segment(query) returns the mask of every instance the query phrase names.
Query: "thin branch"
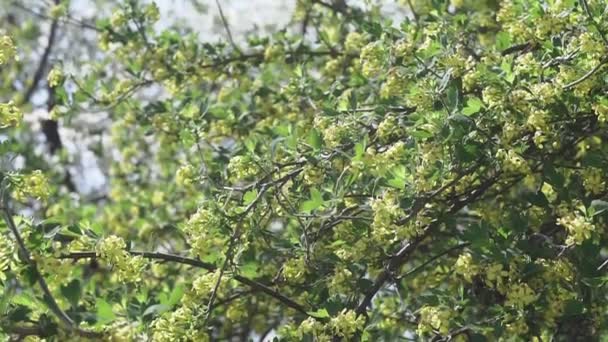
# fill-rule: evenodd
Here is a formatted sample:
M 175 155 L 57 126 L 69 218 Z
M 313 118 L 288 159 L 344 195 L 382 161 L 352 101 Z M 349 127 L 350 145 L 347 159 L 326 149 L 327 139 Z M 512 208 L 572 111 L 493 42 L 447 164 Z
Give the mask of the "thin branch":
M 225 16 L 222 8 L 219 2 L 219 0 L 215 0 L 223 26 L 225 30 L 228 37 L 228 39 L 230 43 L 235 50 L 241 54 L 242 52 L 234 40 L 227 20 Z
M 470 242 L 466 242 L 452 247 L 434 256 L 422 264 L 415 268 L 409 271 L 402 276 L 401 276 L 397 279 L 401 279 L 409 276 L 418 272 L 425 267 L 433 262 L 450 253 L 454 251 L 462 249 L 470 245 Z
M 51 25 L 46 47 L 45 48 L 37 68 L 32 79 L 31 83 L 25 92 L 23 98 L 23 103 L 27 103 L 30 99 L 36 89 L 38 84 L 42 78 L 46 69 L 48 62 L 54 43 L 57 31 L 58 25 L 58 20 L 53 18 Z
M 233 279 L 253 289 L 258 290 L 276 299 L 291 308 L 307 316 L 311 316 L 303 305 L 300 304 L 280 293 L 274 290 L 268 286 L 259 282 L 237 274 L 233 276 Z M 155 252 L 128 251 L 131 255 L 140 256 L 150 259 L 169 261 L 204 269 L 211 272 L 217 271 L 217 267 L 215 265 L 198 260 L 171 254 Z M 97 258 L 96 252 L 87 251 L 85 252 L 76 252 L 62 255 L 58 258 L 63 259 L 70 259 L 74 260 L 85 259 L 93 259 Z
M 608 57 L 604 57 L 597 65 L 580 78 L 574 81 L 563 86 L 563 89 L 569 89 L 583 82 L 589 78 L 594 74 L 604 65 L 608 62 Z
M 83 337 L 100 337 L 104 335 L 102 333 L 84 330 L 76 326 L 73 320 L 60 308 L 52 294 L 44 278 L 37 268 L 36 262 L 32 257 L 13 219 L 12 214 L 8 208 L 6 201 L 3 200 L 2 206 L 0 210 L 2 210 L 4 219 L 9 229 L 14 236 L 24 261 L 32 268 L 37 276 L 37 281 L 44 295 L 46 304 L 51 311 L 67 329 Z
M 386 267 L 376 278 L 372 287 L 366 293 L 363 299 L 357 307 L 356 310 L 357 315 L 361 315 L 366 314 L 367 309 L 375 295 L 402 265 L 407 261 L 418 245 L 424 241 L 442 222 L 441 218 L 436 218 L 430 223 L 420 235 L 405 245 L 394 255 L 390 259 Z M 451 207 L 447 214 L 452 214 L 457 212 L 483 195 L 491 186 L 497 182 L 497 176 L 493 176 L 471 192 L 469 196 L 462 200 L 456 200 Z
M 234 249 L 240 234 L 240 226 L 235 229 L 235 230 L 230 239 L 229 245 L 225 255 L 225 259 L 220 269 L 220 272 L 217 279 L 210 296 L 204 321 L 205 325 L 211 314 L 215 300 L 217 296 L 217 292 L 221 283 L 222 278 L 224 274 L 229 263 L 231 263 Z
M 581 0 L 581 4 L 585 12 L 589 19 L 597 30 L 601 37 L 607 48 L 608 46 L 608 40 L 605 35 L 605 34 L 598 23 L 594 19 L 589 7 L 587 0 Z

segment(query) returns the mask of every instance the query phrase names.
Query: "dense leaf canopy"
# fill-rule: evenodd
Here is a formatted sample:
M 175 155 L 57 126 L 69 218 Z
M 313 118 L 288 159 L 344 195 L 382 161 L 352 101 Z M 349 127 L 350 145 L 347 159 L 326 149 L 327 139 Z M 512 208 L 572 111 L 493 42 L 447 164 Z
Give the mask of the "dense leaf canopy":
M 0 226 L 0 338 L 32 340 L 189 341 L 267 339 L 286 341 L 506 340 L 545 341 L 597 340 L 608 337 L 608 247 L 608 143 L 608 14 L 604 0 L 424 0 L 386 1 L 299 0 L 286 28 L 234 37 L 220 1 L 195 6 L 199 11 L 218 6 L 225 39 L 208 39 L 183 23 L 159 25 L 160 10 L 152 1 L 100 1 L 95 18 L 82 17 L 67 0 L 32 5 L 6 0 L 0 6 L 0 168 L 2 222 Z M 98 166 L 102 173 L 90 171 L 83 159 Z M 389 3 L 399 12 L 387 13 L 383 6 Z

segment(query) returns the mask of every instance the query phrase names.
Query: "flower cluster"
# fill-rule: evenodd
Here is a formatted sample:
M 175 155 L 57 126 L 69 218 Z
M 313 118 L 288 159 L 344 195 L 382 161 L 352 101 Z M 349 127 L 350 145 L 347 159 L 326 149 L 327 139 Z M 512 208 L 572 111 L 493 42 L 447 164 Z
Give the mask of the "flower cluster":
M 383 70 L 387 63 L 388 53 L 384 45 L 380 41 L 376 41 L 368 44 L 364 47 L 361 52 L 361 60 L 362 72 L 364 76 L 369 77 L 374 77 L 379 75 Z
M 527 173 L 530 169 L 525 159 L 513 150 L 509 150 L 499 149 L 496 154 L 496 158 L 502 162 L 503 168 L 506 172 L 517 173 Z
M 53 88 L 59 86 L 64 83 L 65 77 L 62 70 L 57 67 L 54 67 L 49 73 L 47 77 L 48 85 Z
M 417 333 L 422 336 L 428 333 L 432 333 L 436 330 L 443 335 L 447 335 L 449 332 L 451 320 L 454 315 L 452 311 L 446 307 L 436 306 L 425 306 L 420 309 L 420 317 L 417 330 Z
M 363 34 L 359 32 L 349 32 L 346 38 L 344 43 L 344 47 L 347 52 L 357 52 L 363 48 L 367 43 L 368 39 L 365 34 Z
M 388 242 L 394 238 L 398 228 L 394 221 L 403 216 L 403 210 L 400 208 L 397 196 L 394 192 L 387 192 L 382 197 L 372 200 L 371 207 L 373 212 L 372 233 L 374 237 L 380 241 Z
M 596 231 L 596 227 L 591 220 L 580 213 L 571 213 L 558 218 L 556 223 L 566 228 L 568 232 L 568 237 L 565 242 L 570 245 L 574 244 L 579 245 L 585 241 L 591 238 L 593 233 Z
M 505 304 L 521 309 L 527 305 L 533 302 L 537 299 L 537 295 L 527 284 L 523 283 L 518 283 L 516 284 L 512 284 L 508 289 L 506 294 L 507 298 Z
M 247 156 L 239 156 L 234 157 L 230 159 L 230 163 L 228 165 L 228 171 L 230 172 L 232 179 L 237 180 L 245 180 L 250 179 L 259 173 L 259 168 L 255 162 L 251 158 Z
M 454 267 L 456 273 L 461 275 L 469 282 L 471 282 L 473 277 L 479 274 L 480 270 L 479 266 L 475 264 L 472 255 L 468 252 L 464 252 L 466 253 L 461 254 L 457 260 Z
M 197 341 L 206 342 L 210 340 L 208 335 L 204 329 L 198 329 L 196 326 L 195 316 L 196 317 L 194 309 L 186 306 L 179 308 L 172 312 L 164 315 L 155 320 L 152 324 L 153 333 L 151 338 L 155 341 L 163 342 L 184 341 Z
M 126 250 L 126 243 L 122 238 L 113 235 L 105 238 L 98 242 L 96 248 L 96 252 L 99 257 L 106 262 L 116 268 L 117 272 L 116 274 L 120 282 L 137 282 L 141 280 L 141 275 L 147 264 L 146 260 L 141 256 L 133 256 L 128 252 Z
M 405 71 L 395 68 L 390 70 L 386 78 L 386 80 L 383 84 L 380 90 L 380 96 L 383 98 L 389 98 L 389 97 L 402 95 L 406 93 L 408 78 L 404 72 Z
M 195 183 L 196 179 L 197 173 L 194 166 L 190 164 L 186 164 L 181 166 L 176 172 L 175 179 L 176 183 L 178 186 L 186 188 L 191 186 Z
M 345 338 L 348 339 L 352 338 L 356 332 L 362 329 L 365 323 L 365 319 L 363 316 L 359 316 L 352 310 L 345 309 L 336 316 L 331 318 L 330 325 L 336 334 Z
M 14 126 L 18 126 L 22 120 L 23 114 L 21 110 L 11 101 L 7 103 L 0 103 L 0 128 L 4 128 Z
M 581 171 L 581 175 L 583 180 L 583 185 L 585 189 L 590 193 L 594 195 L 600 194 L 604 192 L 606 185 L 605 176 L 603 172 L 600 168 L 590 167 L 591 168 L 586 168 Z
M 15 182 L 14 197 L 19 201 L 25 201 L 29 197 L 35 198 L 41 200 L 46 200 L 50 194 L 50 188 L 48 180 L 41 170 L 36 170 L 28 174 L 15 176 Z
M 285 279 L 293 283 L 301 283 L 305 276 L 307 268 L 305 260 L 302 258 L 293 258 L 284 263 L 283 268 L 283 275 Z
M 8 36 L 4 35 L 0 37 L 0 66 L 7 63 L 8 61 L 16 59 L 16 48 L 12 39 Z
M 186 235 L 188 242 L 191 246 L 191 252 L 203 259 L 212 253 L 221 250 L 225 245 L 227 238 L 221 231 L 223 227 L 223 219 L 214 209 L 204 206 L 198 209 L 196 213 L 191 216 L 187 223 L 183 226 L 182 230 Z

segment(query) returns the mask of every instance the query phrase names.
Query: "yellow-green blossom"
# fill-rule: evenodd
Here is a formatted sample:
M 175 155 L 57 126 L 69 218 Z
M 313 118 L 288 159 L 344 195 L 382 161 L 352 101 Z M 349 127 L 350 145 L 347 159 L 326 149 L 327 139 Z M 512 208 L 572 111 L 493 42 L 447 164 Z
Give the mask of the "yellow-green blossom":
M 64 81 L 65 77 L 62 70 L 57 67 L 54 67 L 49 73 L 47 77 L 47 79 L 49 86 L 53 88 L 61 85 Z
M 0 66 L 6 63 L 11 60 L 15 60 L 17 55 L 16 54 L 16 48 L 12 40 L 9 36 L 4 35 L 0 37 Z
M 47 178 L 39 169 L 28 174 L 16 176 L 14 195 L 18 201 L 25 201 L 29 197 L 35 198 L 41 200 L 46 200 L 50 194 L 50 187 Z
M 7 103 L 0 103 L 0 128 L 19 126 L 19 125 L 23 118 L 23 113 L 12 101 Z

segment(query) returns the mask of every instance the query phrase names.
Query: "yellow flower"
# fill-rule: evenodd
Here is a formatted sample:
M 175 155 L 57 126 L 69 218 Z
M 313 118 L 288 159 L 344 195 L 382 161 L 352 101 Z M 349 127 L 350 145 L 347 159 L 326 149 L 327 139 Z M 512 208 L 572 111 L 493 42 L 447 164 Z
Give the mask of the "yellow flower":
M 451 310 L 442 307 L 424 306 L 420 311 L 420 319 L 418 325 L 417 333 L 420 335 L 423 335 L 427 333 L 433 332 L 433 330 L 438 330 L 440 334 L 445 335 L 449 333 L 450 322 L 453 315 Z
M 595 225 L 590 220 L 579 213 L 570 213 L 557 219 L 557 223 L 562 226 L 565 227 L 568 232 L 568 237 L 565 242 L 570 245 L 574 244 L 579 245 L 585 241 L 591 238 L 596 229 Z
M 469 252 L 464 252 L 466 253 L 461 254 L 457 260 L 455 264 L 455 272 L 463 276 L 468 282 L 472 282 L 472 277 L 476 276 L 480 272 L 479 266 L 475 265 L 472 256 Z
M 114 267 L 119 282 L 136 282 L 141 281 L 141 275 L 144 269 L 147 265 L 147 261 L 141 256 L 131 256 L 126 250 L 126 244 L 123 239 L 115 235 L 111 235 L 101 240 L 96 247 L 96 253 L 100 258 Z
M 346 52 L 357 52 L 366 44 L 368 40 L 366 36 L 365 35 L 358 32 L 350 32 L 346 37 L 344 45 Z
M 117 28 L 122 26 L 127 23 L 127 18 L 123 10 L 117 10 L 112 13 L 112 15 L 110 21 L 112 27 Z
M 348 339 L 354 336 L 357 331 L 363 328 L 365 321 L 364 317 L 362 316 L 357 317 L 357 314 L 352 310 L 345 309 L 336 316 L 331 319 L 330 324 L 336 334 L 337 334 Z
M 533 302 L 537 299 L 537 295 L 527 284 L 523 283 L 515 284 L 509 287 L 506 294 L 507 298 L 505 304 L 521 309 L 527 305 Z
M 13 43 L 12 39 L 8 36 L 4 35 L 5 36 L 0 36 L 0 66 L 6 63 L 11 60 L 15 60 L 16 58 L 16 48 Z
M 54 67 L 49 73 L 47 77 L 47 79 L 49 86 L 53 88 L 61 85 L 64 81 L 65 77 L 61 69 Z
M 361 60 L 362 72 L 364 76 L 369 77 L 374 77 L 381 73 L 383 69 L 386 64 L 388 55 L 385 48 L 380 41 L 376 41 L 371 43 L 367 45 L 362 49 L 361 56 Z
M 47 178 L 40 170 L 36 170 L 29 174 L 17 177 L 16 188 L 14 194 L 15 198 L 19 201 L 25 201 L 27 197 L 32 197 L 41 200 L 46 200 L 50 194 L 50 189 Z
M 196 175 L 196 170 L 191 164 L 187 164 L 182 166 L 177 170 L 175 178 L 177 185 L 183 187 L 188 187 L 194 184 Z
M 0 104 L 0 128 L 4 128 L 14 126 L 18 126 L 23 118 L 23 114 L 19 108 L 11 101 L 10 103 Z

